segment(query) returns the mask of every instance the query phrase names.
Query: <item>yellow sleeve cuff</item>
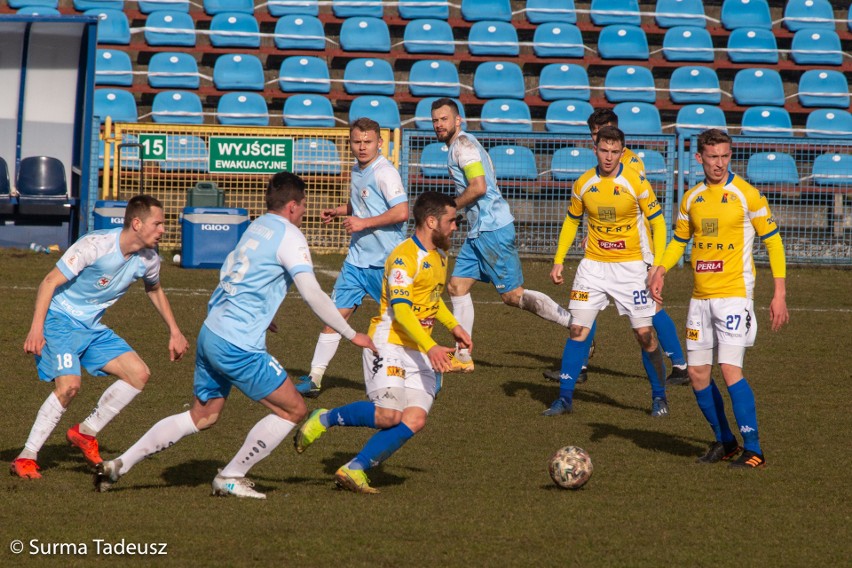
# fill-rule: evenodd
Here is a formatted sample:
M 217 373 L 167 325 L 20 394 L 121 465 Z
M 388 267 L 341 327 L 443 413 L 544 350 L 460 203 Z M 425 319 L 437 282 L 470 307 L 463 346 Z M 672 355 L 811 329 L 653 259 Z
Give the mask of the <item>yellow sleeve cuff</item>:
M 559 237 L 557 249 L 553 262 L 555 264 L 564 264 L 564 260 L 567 254 L 569 249 L 575 238 L 580 224 L 580 220 L 574 218 L 569 215 L 565 219 L 562 226 Z

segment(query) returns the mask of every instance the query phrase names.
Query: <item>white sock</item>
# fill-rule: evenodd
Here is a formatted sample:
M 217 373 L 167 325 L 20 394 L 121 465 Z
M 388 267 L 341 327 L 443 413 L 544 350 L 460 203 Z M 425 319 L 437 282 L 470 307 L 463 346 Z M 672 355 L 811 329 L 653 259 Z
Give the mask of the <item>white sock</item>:
M 19 456 L 20 458 L 31 459 L 36 459 L 38 451 L 40 450 L 46 440 L 55 428 L 64 413 L 66 409 L 62 405 L 55 393 L 51 393 L 40 408 L 23 450 Z
M 571 323 L 571 314 L 548 296 L 540 292 L 525 289 L 521 297 L 519 306 L 523 309 L 537 315 L 542 318 L 556 323 L 564 327 L 570 327 Z
M 80 426 L 80 432 L 87 435 L 95 436 L 126 406 L 142 391 L 122 380 L 118 380 L 108 387 L 101 396 L 97 404 L 90 414 Z
M 126 474 L 131 468 L 144 459 L 156 453 L 166 449 L 187 435 L 195 434 L 199 431 L 192 420 L 189 410 L 180 414 L 173 415 L 163 419 L 150 428 L 142 437 L 118 458 L 122 461 L 122 466 L 119 472 L 120 476 Z
M 281 418 L 274 414 L 270 414 L 258 422 L 249 433 L 243 445 L 231 461 L 220 473 L 221 477 L 242 478 L 257 463 L 265 458 L 283 441 L 296 425 L 291 421 Z
M 465 331 L 472 337 L 472 332 L 474 321 L 474 305 L 470 293 L 460 296 L 450 296 L 453 308 L 453 315 Z M 469 359 L 469 351 L 466 349 L 458 349 L 458 354 L 461 360 Z
M 312 381 L 316 386 L 320 386 L 325 371 L 336 353 L 342 338 L 339 333 L 321 333 L 318 339 L 312 361 L 310 374 Z

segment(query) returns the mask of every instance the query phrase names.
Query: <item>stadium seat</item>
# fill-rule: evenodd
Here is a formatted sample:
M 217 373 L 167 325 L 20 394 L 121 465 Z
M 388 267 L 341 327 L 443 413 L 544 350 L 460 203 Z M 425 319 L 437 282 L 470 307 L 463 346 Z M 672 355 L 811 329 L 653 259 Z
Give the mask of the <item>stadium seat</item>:
M 81 12 L 85 12 L 89 10 L 107 10 L 105 9 L 120 11 L 124 11 L 124 0 L 73 0 L 73 6 L 76 11 Z
M 798 96 L 800 104 L 804 107 L 829 107 L 847 109 L 850 105 L 850 96 L 847 79 L 842 72 L 831 70 L 808 70 L 801 76 L 798 87 Z
M 61 160 L 53 157 L 43 156 L 33 156 L 21 159 L 17 169 L 16 188 L 21 198 L 31 197 L 40 198 L 66 198 L 68 193 L 65 169 Z
M 614 110 L 619 119 L 619 127 L 625 134 L 629 134 L 644 135 L 642 134 L 654 135 L 662 133 L 662 128 L 660 115 L 658 110 L 653 104 L 638 102 L 624 102 L 615 105 Z
M 680 26 L 706 27 L 705 11 L 702 0 L 658 0 L 655 9 L 655 19 L 658 26 L 662 28 L 668 28 Z
M 756 185 L 775 184 L 799 184 L 799 175 L 794 158 L 785 152 L 758 152 L 750 156 L 747 163 L 746 176 L 749 182 Z
M 798 65 L 841 65 L 843 61 L 843 53 L 839 36 L 834 30 L 812 29 L 806 29 L 796 31 L 792 41 L 791 52 L 791 57 Z
M 473 85 L 476 96 L 480 98 L 516 98 L 523 99 L 525 95 L 525 88 L 523 74 L 519 66 L 513 62 L 502 61 L 498 62 L 488 62 L 482 63 L 475 69 Z
M 318 16 L 319 12 L 319 4 L 318 0 L 268 0 L 267 8 L 270 15 L 277 18 L 284 16 L 296 14 Z
M 144 35 L 146 43 L 150 46 L 196 46 L 196 37 L 193 18 L 188 13 L 171 11 L 156 11 L 149 14 L 146 20 Z
M 229 12 L 239 12 L 249 14 L 254 14 L 254 4 L 253 0 L 203 0 L 203 8 L 205 13 L 212 16 L 220 13 Z
M 336 123 L 332 106 L 330 100 L 320 95 L 300 94 L 288 97 L 284 102 L 283 113 L 283 121 L 285 126 L 292 127 L 335 127 Z
M 383 20 L 375 18 L 357 17 L 344 20 L 339 36 L 341 48 L 345 51 L 390 52 L 390 33 L 387 25 Z
M 113 122 L 129 122 L 134 123 L 138 121 L 138 115 L 136 102 L 133 94 L 125 90 L 109 88 L 95 89 L 94 102 L 94 115 L 99 117 L 102 125 L 108 116 L 111 117 Z
M 499 21 L 480 21 L 473 24 L 470 29 L 467 42 L 469 53 L 476 56 L 503 55 L 515 56 L 519 54 L 519 49 L 517 31 L 511 23 Z
M 650 181 L 655 182 L 666 182 L 669 176 L 669 173 L 664 156 L 659 151 L 643 148 L 632 148 L 635 154 L 641 159 L 644 164 L 645 177 Z
M 587 121 L 594 109 L 589 102 L 580 100 L 564 99 L 551 102 L 546 111 L 545 124 L 547 132 L 555 132 L 573 134 L 588 134 L 589 132 Z
M 379 123 L 381 127 L 393 129 L 400 128 L 401 123 L 398 106 L 394 100 L 388 97 L 376 95 L 366 95 L 355 98 L 352 102 L 349 111 L 349 123 L 361 117 L 368 117 Z
M 198 67 L 195 59 L 190 53 L 170 52 L 157 52 L 151 58 L 148 65 L 148 82 L 151 87 L 171 89 L 197 89 L 200 84 L 200 77 Z
M 404 29 L 403 43 L 405 51 L 409 53 L 431 53 L 452 55 L 455 51 L 455 46 L 452 28 L 447 21 L 432 19 L 422 19 L 409 22 Z
M 449 18 L 449 3 L 442 0 L 399 0 L 398 5 L 398 10 L 400 18 L 412 20 L 424 18 L 446 20 Z
M 414 116 L 415 128 L 422 130 L 433 130 L 431 114 L 431 104 L 440 97 L 428 97 L 422 99 L 417 103 Z M 453 99 L 456 103 L 459 109 L 459 113 L 462 120 L 462 129 L 466 128 L 466 117 L 464 107 L 459 100 Z
M 409 90 L 412 95 L 416 96 L 459 97 L 461 87 L 458 72 L 455 65 L 451 61 L 441 60 L 421 60 L 414 63 L 409 74 Z M 391 85 L 393 83 L 393 73 L 391 69 L 390 74 Z
M 852 4 L 850 4 L 849 8 L 847 11 L 847 29 L 852 32 Z
M 678 135 L 687 137 L 699 134 L 705 130 L 712 128 L 716 128 L 727 132 L 727 122 L 723 111 L 718 106 L 699 104 L 684 105 L 678 112 L 676 120 L 675 131 Z
M 11 196 L 11 185 L 8 166 L 6 161 L 0 156 L 0 214 L 6 214 L 13 213 L 14 209 L 14 205 L 10 202 Z M 102 139 L 100 144 L 103 144 Z
M 793 136 L 792 125 L 792 121 L 789 112 L 785 109 L 781 107 L 763 106 L 756 106 L 746 109 L 741 120 L 741 130 L 740 134 L 744 136 L 767 136 L 771 137 L 784 136 Z
M 198 136 L 180 135 L 168 135 L 166 140 L 167 154 L 167 159 L 159 162 L 161 170 L 166 172 L 175 171 L 208 172 L 208 151 L 204 140 Z
M 834 13 L 831 3 L 827 0 L 787 0 L 784 11 L 784 26 L 790 31 L 795 32 L 805 28 L 835 30 Z
M 605 96 L 608 101 L 613 103 L 629 101 L 646 102 L 655 103 L 656 97 L 655 84 L 653 74 L 649 68 L 630 65 L 611 66 L 607 72 L 604 83 L 605 91 Z
M 490 148 L 488 152 L 493 164 L 497 180 L 536 180 L 538 176 L 534 153 L 530 149 L 523 146 L 511 145 L 501 145 Z
M 129 56 L 126 52 L 112 49 L 98 49 L 96 57 L 96 66 L 95 85 L 104 85 L 131 86 L 133 82 L 133 74 L 132 63 Z
M 97 31 L 97 41 L 98 45 L 107 44 L 112 44 L 129 45 L 131 37 L 128 19 L 124 12 L 118 10 L 102 9 L 87 10 L 83 15 L 98 18 Z
M 182 12 L 189 12 L 189 0 L 138 0 L 137 4 L 140 12 L 144 14 L 149 14 L 156 11 L 162 10 Z
M 766 0 L 724 0 L 722 4 L 721 13 L 721 22 L 724 28 L 730 30 L 742 27 L 772 29 L 772 21 L 768 4 Z
M 839 186 L 852 186 L 852 155 L 846 154 L 833 153 L 820 155 L 814 160 L 812 172 L 814 180 L 818 185 Z
M 585 54 L 585 48 L 580 30 L 576 25 L 563 22 L 549 22 L 537 25 L 533 40 L 533 49 L 536 56 L 543 57 L 583 58 Z
M 326 38 L 322 22 L 316 17 L 308 15 L 288 15 L 279 19 L 274 30 L 274 42 L 277 49 L 282 50 L 324 50 L 326 46 Z
M 341 171 L 341 160 L 335 144 L 330 140 L 319 138 L 300 138 L 295 141 L 293 152 L 293 172 L 299 175 L 339 175 Z
M 373 94 L 393 96 L 395 89 L 394 73 L 390 63 L 384 59 L 372 58 L 357 58 L 349 61 L 346 65 L 343 78 L 345 91 L 350 94 Z M 453 67 L 452 63 L 441 62 L 448 66 Z
M 319 93 L 329 93 L 331 84 L 327 61 L 318 57 L 306 56 L 292 56 L 284 59 L 281 63 L 279 75 L 279 86 L 282 92 Z
M 779 73 L 773 69 L 759 68 L 750 68 L 738 71 L 734 78 L 733 89 L 733 98 L 737 104 L 747 106 L 759 105 L 784 106 L 785 102 L 783 83 Z
M 813 111 L 808 115 L 806 125 L 806 136 L 812 138 L 829 138 L 848 139 L 852 134 L 852 115 L 848 110 L 832 109 L 818 109 Z
M 269 113 L 265 99 L 260 94 L 251 92 L 231 92 L 225 94 L 219 101 L 217 108 L 217 119 L 220 125 L 269 126 Z
M 442 142 L 434 142 L 426 145 L 421 152 L 418 166 L 419 165 L 422 176 L 428 178 L 449 178 L 447 162 L 448 162 L 448 147 Z
M 480 115 L 480 129 L 486 131 L 509 132 L 532 132 L 532 121 L 529 107 L 525 102 L 515 99 L 493 99 L 488 101 L 483 105 Z
M 8 0 L 8 4 L 9 8 L 17 10 L 29 7 L 47 7 L 57 9 L 59 4 L 58 0 Z
M 361 17 L 383 18 L 384 14 L 382 0 L 332 0 L 332 9 L 334 16 L 338 18 Z
M 35 5 L 33 6 L 26 6 L 17 10 L 16 14 L 20 15 L 43 16 L 59 16 L 63 14 L 56 9 L 51 7 Z
M 535 24 L 540 24 L 550 22 L 560 22 L 574 24 L 577 22 L 574 0 L 527 0 L 525 14 L 529 22 Z
M 590 169 L 597 167 L 597 159 L 593 151 L 587 148 L 571 147 L 560 148 L 554 152 L 551 162 L 551 176 L 556 181 L 574 182 Z
M 151 109 L 152 120 L 157 123 L 174 124 L 200 124 L 204 122 L 202 102 L 196 93 L 188 91 L 161 91 L 155 95 Z
M 590 87 L 588 75 L 584 66 L 575 64 L 564 64 L 552 63 L 542 68 L 539 78 L 539 96 L 546 101 L 552 101 L 562 99 L 590 100 Z
M 210 23 L 210 31 L 209 40 L 212 46 L 218 48 L 229 47 L 252 48 L 260 47 L 260 34 L 259 24 L 252 14 L 248 14 L 236 12 L 224 12 L 214 15 Z
M 666 33 L 663 40 L 663 55 L 667 61 L 689 61 L 714 62 L 715 54 L 712 39 L 706 28 L 677 26 L 669 29 Z
M 639 26 L 617 25 L 603 27 L 598 38 L 598 53 L 602 59 L 638 59 L 647 60 L 649 56 L 649 50 L 647 38 L 644 31 Z
M 773 31 L 760 28 L 738 28 L 730 32 L 727 45 L 727 53 L 730 60 L 735 63 L 777 63 L 779 58 L 776 39 Z
M 265 82 L 263 66 L 258 57 L 250 54 L 226 54 L 218 57 L 214 65 L 213 74 L 213 81 L 216 88 L 220 90 L 263 90 Z
M 512 13 L 510 0 L 462 0 L 461 5 L 461 14 L 464 21 L 473 22 L 485 20 L 498 20 L 508 22 L 512 20 Z
M 604 26 L 618 24 L 624 24 L 638 26 L 641 24 L 641 17 L 639 11 L 639 4 L 638 0 L 591 0 L 590 14 L 591 22 L 598 26 Z
M 719 104 L 721 100 L 721 91 L 718 77 L 712 68 L 706 67 L 691 66 L 689 67 L 679 67 L 673 71 L 669 84 L 669 90 L 671 101 L 677 104 L 694 103 L 708 103 Z

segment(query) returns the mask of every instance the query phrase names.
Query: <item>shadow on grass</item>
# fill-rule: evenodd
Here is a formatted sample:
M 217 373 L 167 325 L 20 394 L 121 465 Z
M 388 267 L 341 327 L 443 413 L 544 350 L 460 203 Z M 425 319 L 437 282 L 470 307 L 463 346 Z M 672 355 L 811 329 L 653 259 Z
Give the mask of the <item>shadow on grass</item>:
M 44 445 L 38 454 L 37 462 L 41 469 L 48 469 L 55 468 L 64 464 L 70 464 L 71 471 L 79 471 L 89 473 L 93 470 L 85 460 L 80 450 L 66 443 Z M 22 450 L 22 447 L 17 447 L 0 450 L 0 461 L 10 463 L 16 459 Z M 110 448 L 105 447 L 101 447 L 101 451 L 105 453 L 110 453 Z
M 371 481 L 371 485 L 379 489 L 386 487 L 401 485 L 407 480 L 407 476 L 401 476 L 392 474 L 384 471 L 382 467 L 378 466 L 369 470 L 368 475 Z M 323 484 L 329 478 L 333 484 L 334 475 L 338 468 L 346 463 L 354 457 L 356 453 L 335 452 L 332 456 L 324 458 L 321 462 L 323 467 L 323 471 L 326 477 L 322 479 Z M 409 471 L 422 472 L 423 470 L 416 468 L 407 468 Z M 310 482 L 313 480 L 306 480 L 305 481 Z
M 512 381 L 503 383 L 502 387 L 507 397 L 514 397 L 519 392 L 528 392 L 530 397 L 548 406 L 559 396 L 558 383 L 543 380 L 539 383 Z M 600 404 L 620 409 L 647 412 L 649 408 L 630 405 L 625 404 L 611 397 L 597 391 L 584 389 L 584 385 L 579 385 L 574 392 L 575 409 L 577 402 Z
M 622 428 L 611 424 L 597 423 L 591 423 L 587 425 L 592 428 L 591 441 L 596 442 L 611 437 L 621 438 L 631 442 L 638 447 L 646 450 L 661 451 L 671 455 L 684 457 L 699 456 L 706 450 L 706 442 L 691 438 L 669 434 L 653 430 L 633 428 Z

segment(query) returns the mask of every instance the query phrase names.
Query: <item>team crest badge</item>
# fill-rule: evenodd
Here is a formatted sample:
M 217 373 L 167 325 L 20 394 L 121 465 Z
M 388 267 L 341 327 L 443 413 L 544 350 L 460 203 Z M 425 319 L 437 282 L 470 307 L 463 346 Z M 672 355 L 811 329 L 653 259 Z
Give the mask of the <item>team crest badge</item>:
M 110 275 L 104 275 L 98 279 L 96 283 L 96 286 L 101 289 L 108 287 L 113 277 Z

